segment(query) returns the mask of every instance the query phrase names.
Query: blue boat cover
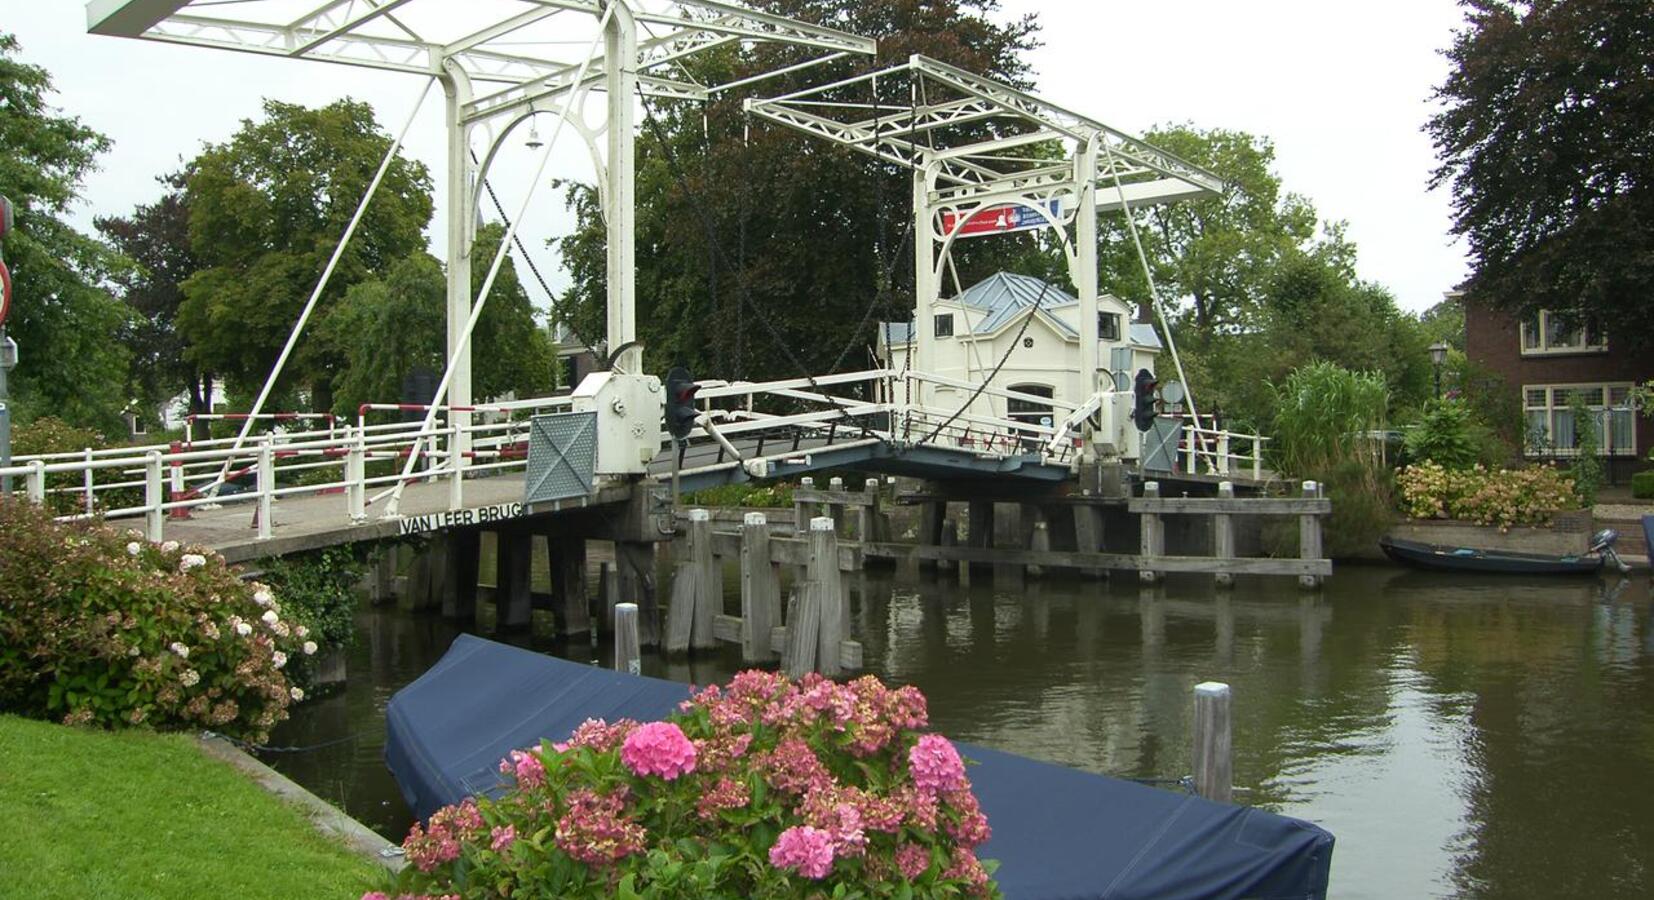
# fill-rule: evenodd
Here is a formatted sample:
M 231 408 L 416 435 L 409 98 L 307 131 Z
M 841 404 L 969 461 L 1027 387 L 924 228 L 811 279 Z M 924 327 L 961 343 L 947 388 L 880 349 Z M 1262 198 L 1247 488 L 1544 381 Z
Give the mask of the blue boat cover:
M 981 747 L 960 744 L 961 753 L 977 763 L 969 773 L 994 835 L 978 852 L 1002 864 L 995 876 L 1006 896 L 1020 900 L 1061 900 L 1147 898 L 1324 898 L 1327 892 L 1334 837 L 1316 826 L 1282 816 L 1043 763 Z M 423 820 L 441 806 L 502 788 L 497 764 L 511 749 L 534 745 L 543 738 L 562 739 L 587 718 L 658 720 L 689 695 L 685 685 L 594 668 L 463 634 L 435 666 L 392 698 L 387 711 L 386 761 L 412 810 Z

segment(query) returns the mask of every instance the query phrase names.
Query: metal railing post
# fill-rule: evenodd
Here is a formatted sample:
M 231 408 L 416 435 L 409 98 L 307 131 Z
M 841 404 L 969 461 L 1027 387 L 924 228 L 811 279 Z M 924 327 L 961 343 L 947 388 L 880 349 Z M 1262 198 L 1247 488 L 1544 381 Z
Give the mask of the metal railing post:
M 1185 472 L 1192 475 L 1197 473 L 1197 452 L 1198 428 L 1194 426 L 1185 426 L 1186 456 L 1186 467 Z
M 91 448 L 85 448 L 83 457 L 87 467 L 83 474 L 84 508 L 86 513 L 89 517 L 95 513 L 95 502 L 94 497 L 95 483 L 94 472 L 90 465 L 95 457 Z
M 274 491 L 275 487 L 274 455 L 271 436 L 267 435 L 260 442 L 257 461 L 258 515 L 257 528 L 259 541 L 271 538 Z
M 152 450 L 146 455 L 145 478 L 146 538 L 152 542 L 162 542 L 165 516 L 163 508 L 164 500 L 164 487 L 162 465 L 162 457 L 159 451 Z
M 1230 433 L 1225 429 L 1219 433 L 1217 444 L 1217 461 L 1219 474 L 1227 476 L 1230 472 L 1231 467 L 1230 452 Z
M 1262 467 L 1262 439 L 1258 436 L 1254 435 L 1252 441 L 1252 449 L 1253 477 L 1254 481 L 1261 481 Z
M 345 473 L 348 513 L 351 521 L 358 523 L 366 520 L 365 451 L 365 440 L 362 431 L 357 429 L 347 451 Z
M 468 446 L 469 442 L 462 442 L 460 438 L 461 426 L 455 423 L 451 428 L 448 450 L 450 474 L 449 481 L 449 510 L 457 510 L 463 508 L 463 481 L 464 457 L 460 447 Z
M 30 462 L 29 471 L 25 479 L 26 493 L 29 500 L 36 504 L 43 504 L 45 500 L 45 462 L 37 459 Z

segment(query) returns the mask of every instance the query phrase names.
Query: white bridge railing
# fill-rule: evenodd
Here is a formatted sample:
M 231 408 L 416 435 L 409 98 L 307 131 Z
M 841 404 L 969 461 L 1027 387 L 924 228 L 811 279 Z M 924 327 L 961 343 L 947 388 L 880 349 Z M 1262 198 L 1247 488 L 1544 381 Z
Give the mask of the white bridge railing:
M 0 472 L 18 483 L 29 500 L 49 504 L 65 518 L 141 519 L 146 537 L 161 541 L 167 520 L 189 518 L 192 511 L 244 504 L 260 539 L 273 536 L 272 504 L 287 498 L 338 494 L 340 520 L 362 523 L 370 516 L 397 517 L 396 488 L 405 483 L 447 483 L 449 509 L 463 508 L 466 477 L 516 471 L 526 467 L 529 414 L 570 410 L 569 396 L 437 409 L 439 420 L 427 431 L 420 422 L 383 422 L 385 414 L 429 412 L 425 405 L 369 404 L 359 409 L 355 425 L 337 424 L 332 417 L 288 415 L 272 420 L 279 428 L 237 448 L 232 437 L 22 457 Z M 881 444 L 943 448 L 987 459 L 1033 457 L 1048 465 L 1069 466 L 1077 462 L 1082 424 L 1104 404 L 1101 393 L 1082 405 L 993 387 L 978 395 L 1049 408 L 1053 425 L 986 413 L 995 404 L 978 402 L 961 411 L 963 398 L 922 405 L 926 387 L 976 393 L 975 385 L 945 377 L 883 368 L 813 378 L 754 383 L 702 382 L 698 398 L 705 412 L 685 451 L 698 461 L 682 475 L 709 474 L 743 466 L 750 475 L 764 478 L 773 462 L 799 462 L 813 450 Z M 1262 476 L 1264 439 L 1189 423 L 1185 428 L 1178 455 L 1185 471 Z M 445 420 L 453 412 L 480 414 L 483 420 L 458 428 Z M 411 452 L 420 454 L 422 466 L 404 477 L 403 468 Z M 450 448 L 467 443 L 472 449 L 456 457 Z M 323 419 L 327 428 L 305 427 Z

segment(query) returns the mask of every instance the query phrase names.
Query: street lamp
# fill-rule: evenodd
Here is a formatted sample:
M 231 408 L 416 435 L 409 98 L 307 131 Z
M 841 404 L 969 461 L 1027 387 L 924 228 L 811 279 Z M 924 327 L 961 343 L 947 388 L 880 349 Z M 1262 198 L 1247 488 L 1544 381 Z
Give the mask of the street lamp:
M 1428 348 L 1434 369 L 1434 379 L 1435 395 L 1438 400 L 1442 397 L 1441 380 L 1441 371 L 1449 352 L 1449 345 L 1443 341 L 1437 341 Z

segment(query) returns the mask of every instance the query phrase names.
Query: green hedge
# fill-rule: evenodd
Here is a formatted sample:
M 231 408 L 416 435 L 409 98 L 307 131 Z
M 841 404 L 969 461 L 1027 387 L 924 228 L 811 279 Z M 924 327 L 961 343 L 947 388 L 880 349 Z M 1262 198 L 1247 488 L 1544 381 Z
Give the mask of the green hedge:
M 1632 496 L 1637 499 L 1654 499 L 1654 469 L 1634 474 L 1631 480 Z

